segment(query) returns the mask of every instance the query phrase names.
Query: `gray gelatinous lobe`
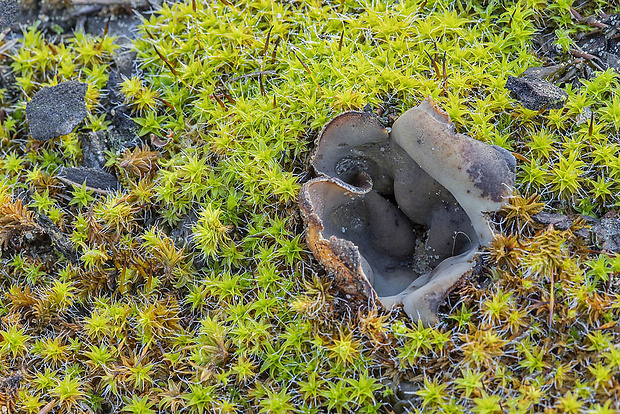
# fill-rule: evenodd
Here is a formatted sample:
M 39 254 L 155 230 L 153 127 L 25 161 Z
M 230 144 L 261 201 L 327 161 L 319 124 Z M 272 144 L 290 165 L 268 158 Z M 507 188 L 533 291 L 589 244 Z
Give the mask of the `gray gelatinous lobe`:
M 85 97 L 88 84 L 76 81 L 67 81 L 51 87 L 45 87 L 36 93 L 26 106 L 26 114 L 29 124 L 30 132 L 33 138 L 39 140 L 47 140 L 71 133 L 87 116 Z
M 485 157 L 481 159 L 478 157 L 474 157 L 471 167 L 466 171 L 470 174 L 471 179 L 474 184 L 482 193 L 482 197 L 490 199 L 496 202 L 501 202 L 505 196 L 505 185 L 502 175 L 509 171 L 514 174 L 516 171 L 516 161 L 513 155 L 505 149 L 494 145 L 490 147 L 499 152 L 500 158 L 495 154 L 490 154 L 490 157 Z M 499 164 L 497 169 L 490 168 L 490 164 Z
M 331 120 L 320 134 L 312 165 L 319 176 L 304 185 L 300 194 L 300 208 L 306 224 L 306 235 L 309 246 L 317 258 L 334 276 L 336 285 L 351 298 L 376 297 L 387 308 L 400 304 L 412 318 L 431 324 L 437 320 L 437 310 L 444 297 L 460 279 L 472 269 L 479 246 L 488 244 L 493 238 L 486 213 L 498 210 L 511 194 L 514 183 L 515 159 L 508 151 L 490 146 L 455 132 L 453 124 L 429 99 L 402 115 L 394 124 L 390 134 L 373 115 L 366 112 L 347 112 Z

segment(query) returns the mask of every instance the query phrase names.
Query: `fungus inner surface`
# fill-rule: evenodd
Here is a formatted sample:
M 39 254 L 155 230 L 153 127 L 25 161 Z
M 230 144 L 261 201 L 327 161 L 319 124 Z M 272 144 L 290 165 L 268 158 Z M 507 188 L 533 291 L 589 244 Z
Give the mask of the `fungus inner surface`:
M 348 240 L 356 245 L 361 256 L 363 271 L 379 297 L 393 296 L 403 291 L 419 276 L 427 274 L 444 259 L 470 251 L 478 245 L 478 239 L 468 216 L 449 191 L 428 175 L 399 145 L 389 141 L 387 140 L 350 147 L 340 144 L 347 154 L 337 160 L 332 159 L 332 168 L 326 165 L 327 173 L 357 188 L 366 187 L 366 190 L 354 193 L 329 181 L 312 192 L 311 198 L 321 199 L 321 212 L 324 238 L 335 237 Z

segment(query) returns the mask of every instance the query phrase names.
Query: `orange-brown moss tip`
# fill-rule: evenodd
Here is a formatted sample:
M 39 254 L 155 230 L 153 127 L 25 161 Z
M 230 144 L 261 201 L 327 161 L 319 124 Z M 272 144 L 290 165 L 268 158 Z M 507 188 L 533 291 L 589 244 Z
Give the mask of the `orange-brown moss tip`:
M 306 225 L 306 239 L 317 259 L 334 275 L 337 286 L 351 298 L 378 298 L 387 308 L 401 304 L 410 316 L 428 325 L 437 321 L 437 309 L 446 295 L 458 281 L 471 271 L 480 245 L 489 243 L 493 237 L 486 213 L 498 210 L 513 192 L 515 160 L 510 153 L 502 149 L 490 146 L 455 132 L 447 114 L 437 108 L 432 101 L 426 100 L 419 106 L 407 112 L 396 121 L 390 134 L 371 114 L 356 112 L 343 113 L 329 123 L 320 134 L 312 165 L 321 176 L 305 184 L 300 194 L 299 203 Z

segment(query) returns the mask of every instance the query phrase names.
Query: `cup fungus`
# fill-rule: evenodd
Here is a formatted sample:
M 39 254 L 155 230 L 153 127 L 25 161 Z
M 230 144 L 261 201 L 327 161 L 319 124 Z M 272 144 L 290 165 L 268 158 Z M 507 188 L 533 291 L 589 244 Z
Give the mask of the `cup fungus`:
M 489 214 L 496 211 L 507 202 L 513 191 L 516 163 L 511 153 L 499 147 L 488 145 L 464 135 L 456 133 L 449 117 L 428 98 L 417 107 L 410 109 L 396 120 L 390 132 L 371 114 L 363 112 L 346 112 L 331 120 L 321 132 L 311 164 L 318 176 L 303 185 L 298 202 L 306 225 L 306 239 L 315 256 L 334 276 L 337 287 L 353 300 L 377 298 L 387 309 L 401 304 L 408 315 L 428 325 L 436 322 L 439 305 L 456 283 L 472 271 L 481 246 L 489 245 L 493 237 Z

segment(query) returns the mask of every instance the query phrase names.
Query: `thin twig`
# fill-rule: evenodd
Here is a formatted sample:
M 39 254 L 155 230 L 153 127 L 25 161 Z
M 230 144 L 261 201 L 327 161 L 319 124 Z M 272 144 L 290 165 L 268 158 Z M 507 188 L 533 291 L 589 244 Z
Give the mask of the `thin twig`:
M 516 152 L 511 152 L 514 157 L 522 161 L 529 163 L 531 163 L 531 162 L 528 158 L 521 154 Z
M 274 45 L 274 47 L 272 53 L 270 64 L 275 64 L 276 52 L 281 40 L 281 37 L 279 37 L 275 40 Z
M 322 94 L 322 89 L 309 67 L 299 56 L 294 49 L 292 49 L 293 53 L 297 59 L 302 65 L 305 70 L 308 74 L 315 85 Z
M 220 106 L 226 111 L 228 111 L 228 109 L 224 103 L 218 95 L 219 94 L 212 94 L 211 97 L 215 99 Z
M 261 94 L 262 96 L 266 96 L 266 94 L 264 84 L 264 75 L 265 63 L 265 59 L 268 49 L 270 41 L 270 37 L 273 27 L 274 26 L 271 26 L 267 34 L 265 43 L 264 45 L 262 61 L 261 66 L 262 64 L 262 70 L 260 74 L 259 75 L 259 82 Z
M 572 49 L 572 48 L 568 50 L 572 55 L 579 58 L 583 58 L 587 59 L 589 63 L 593 65 L 597 70 L 604 71 L 604 69 L 595 61 L 597 60 L 602 63 L 602 62 L 599 57 L 582 51 L 583 50 L 576 49 Z
M 97 188 L 86 185 L 85 184 L 84 188 L 97 194 L 106 195 L 110 194 L 115 191 L 111 189 L 110 190 L 100 189 L 102 188 Z M 79 186 L 79 184 L 66 178 L 62 176 L 56 176 L 56 178 L 64 184 L 68 186 L 72 186 L 74 185 Z
M 10 40 L 1 46 L 0 47 L 0 55 L 2 55 L 18 43 L 18 38 Z
M 38 413 L 39 414 L 46 414 L 50 412 L 55 405 L 56 404 L 56 400 L 52 400 L 41 409 Z
M 202 49 L 201 43 L 199 37 L 198 22 L 197 15 L 196 0 L 192 0 L 192 7 L 194 15 L 194 18 L 195 32 L 197 44 L 199 49 Z
M 552 329 L 553 325 L 554 303 L 554 275 L 553 268 L 551 269 L 550 280 L 550 289 L 549 310 L 549 315 L 548 324 L 549 334 L 551 334 Z
M 437 78 L 440 79 L 440 72 L 437 64 L 434 58 L 425 50 L 425 52 L 431 61 L 431 64 L 434 69 L 435 73 Z
M 152 44 L 152 46 L 155 51 L 160 58 L 167 66 L 173 74 L 177 80 L 181 82 L 187 89 L 192 90 L 194 89 L 191 87 L 180 77 L 175 69 L 168 59 L 160 52 L 154 44 Z
M 104 40 L 107 35 L 109 30 L 109 26 L 111 19 L 112 16 L 110 15 L 107 20 L 103 35 L 99 41 L 96 49 L 99 50 L 101 50 L 102 44 Z

